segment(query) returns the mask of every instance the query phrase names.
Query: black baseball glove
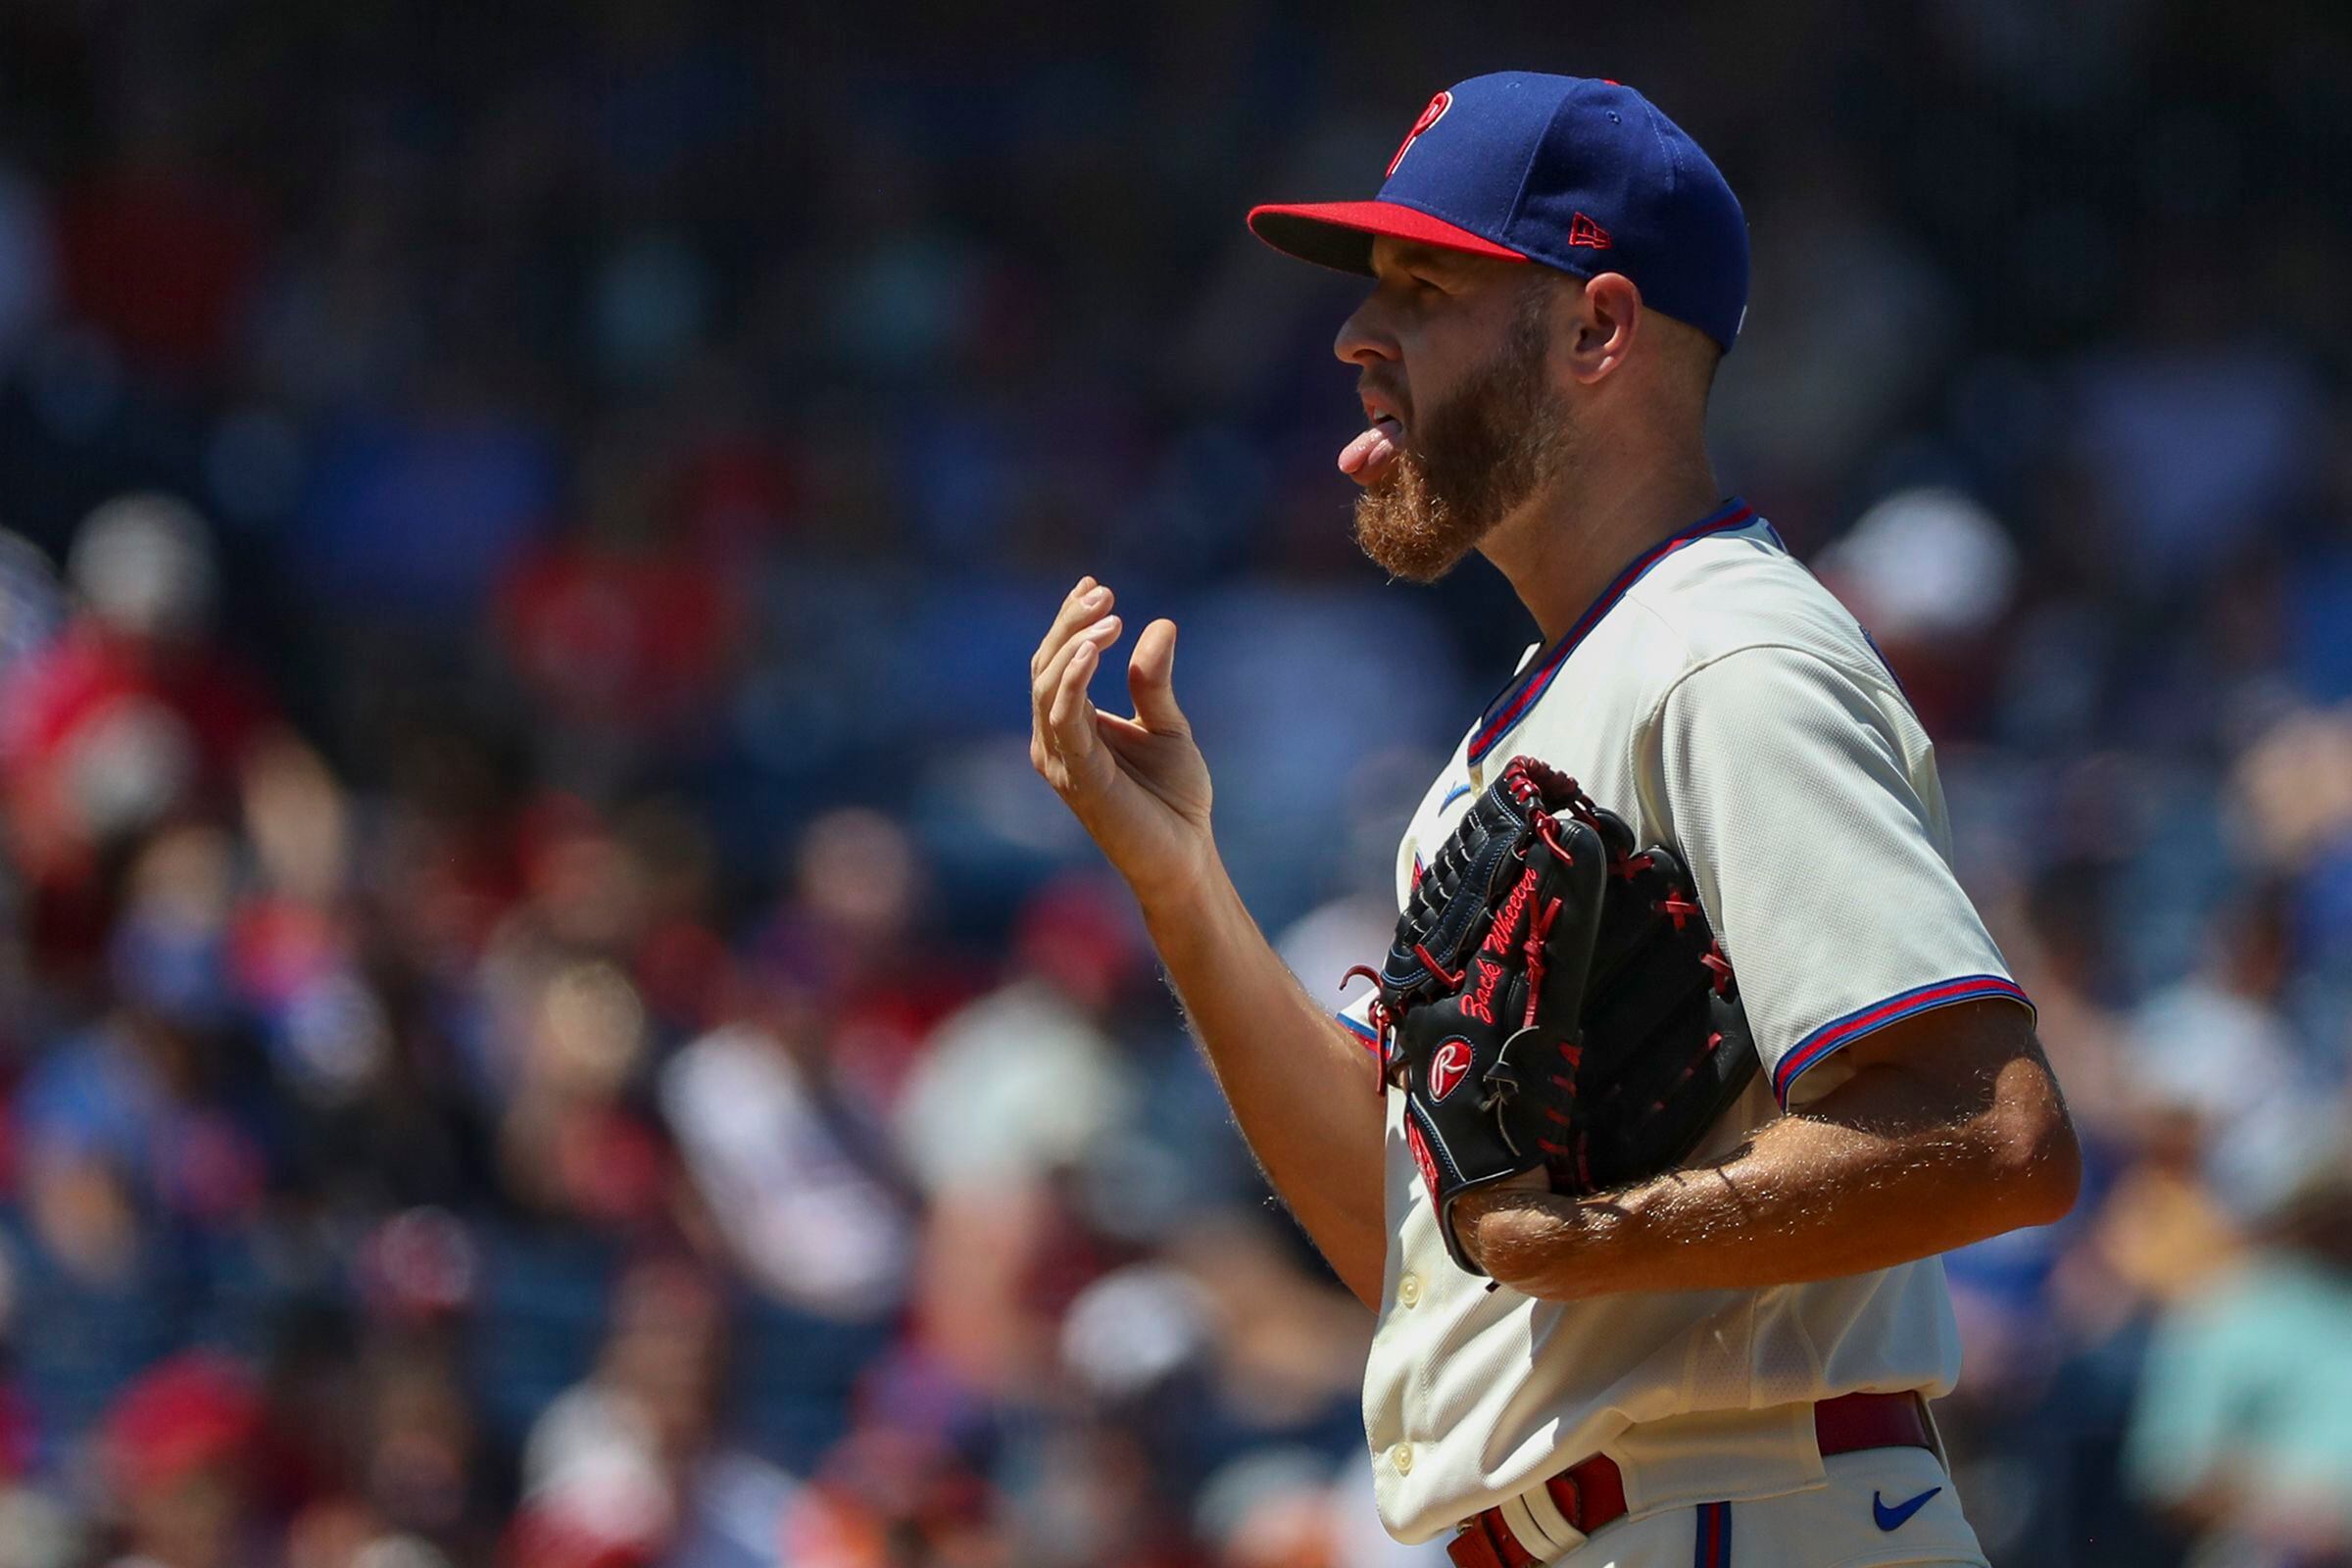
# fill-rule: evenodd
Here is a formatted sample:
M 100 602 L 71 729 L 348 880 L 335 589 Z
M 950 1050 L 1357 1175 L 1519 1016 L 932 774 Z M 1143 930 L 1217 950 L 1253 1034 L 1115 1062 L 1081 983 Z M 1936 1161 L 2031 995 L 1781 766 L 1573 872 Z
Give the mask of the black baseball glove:
M 1663 846 L 1638 851 L 1624 820 L 1594 806 L 1572 780 L 1533 758 L 1516 757 L 1478 800 L 1415 883 L 1385 964 L 1378 972 L 1373 1021 L 1382 1038 L 1383 1079 L 1406 1093 L 1405 1130 L 1452 1258 L 1474 1273 L 1451 1219 L 1458 1196 L 1541 1167 L 1558 1193 L 1600 1192 L 1677 1165 L 1747 1084 L 1758 1063 L 1734 980 L 1678 858 Z

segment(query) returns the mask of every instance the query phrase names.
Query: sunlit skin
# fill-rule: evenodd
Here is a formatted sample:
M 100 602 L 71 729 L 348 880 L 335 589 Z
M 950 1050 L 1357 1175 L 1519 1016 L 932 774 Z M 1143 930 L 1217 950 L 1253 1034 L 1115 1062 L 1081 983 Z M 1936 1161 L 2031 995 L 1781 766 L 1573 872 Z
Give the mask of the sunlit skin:
M 1383 239 L 1373 245 L 1374 285 L 1335 339 L 1337 357 L 1354 368 L 1367 427 L 1339 453 L 1339 468 L 1362 489 L 1356 526 L 1368 553 L 1397 575 L 1435 578 L 1474 549 L 1506 576 L 1548 641 L 1559 636 L 1630 558 L 1714 508 L 1721 496 L 1704 450 L 1705 404 L 1717 352 L 1695 329 L 1645 309 L 1636 284 L 1616 272 L 1581 280 L 1523 265 Z M 1758 1288 L 1876 1271 L 2065 1214 L 2080 1185 L 2080 1159 L 2071 1124 L 2023 1007 L 1983 1001 L 1917 1014 L 1843 1048 L 1847 1077 L 1799 1111 L 1773 1119 L 1722 1159 L 1591 1198 L 1552 1195 L 1539 1173 L 1462 1200 L 1467 1246 L 1502 1286 L 1559 1301 L 1617 1292 Z M 1110 587 L 1085 576 L 1072 588 L 1032 659 L 1033 761 L 1128 882 L 1214 1072 L 1268 1177 L 1345 1283 L 1377 1311 L 1389 1235 L 1382 1193 L 1385 1116 L 1366 1053 L 1289 973 L 1243 907 L 1212 838 L 1210 777 L 1172 689 L 1177 626 L 1156 618 L 1139 635 L 1126 671 L 1133 716 L 1098 710 L 1088 684 L 1124 628 Z M 1540 363 L 1508 373 L 1513 335 L 1533 314 L 1542 328 Z M 1466 453 L 1498 454 L 1503 477 L 1451 471 Z M 1543 430 L 1495 427 L 1502 414 Z
M 1658 536 L 1710 511 L 1721 497 L 1703 444 L 1704 398 L 1718 353 L 1692 327 L 1644 311 L 1634 283 L 1612 272 L 1585 281 L 1536 266 L 1439 250 L 1383 236 L 1371 246 L 1375 284 L 1338 331 L 1333 352 L 1354 368 L 1367 427 L 1339 454 L 1339 468 L 1372 498 L 1406 477 L 1420 436 L 1506 348 L 1532 290 L 1544 310 L 1549 339 L 1545 363 L 1518 416 L 1545 422 L 1532 488 L 1510 496 L 1499 515 L 1463 518 L 1473 537 L 1456 537 L 1448 565 L 1474 546 L 1510 580 L 1548 639 L 1559 635 L 1631 555 Z
M 1575 287 L 1574 279 L 1544 270 L 1381 237 L 1372 246 L 1375 285 L 1339 330 L 1333 349 L 1341 362 L 1358 368 L 1357 394 L 1368 427 L 1340 452 L 1337 466 L 1359 485 L 1370 489 L 1389 477 L 1412 428 L 1416 390 L 1433 408 L 1457 393 L 1468 373 L 1493 357 L 1506 337 L 1524 290 L 1563 291 Z
M 1504 518 L 1556 482 L 1577 459 L 1575 409 L 1548 381 L 1557 275 L 1523 267 L 1476 293 L 1481 303 L 1503 298 L 1510 313 L 1481 356 L 1452 377 L 1443 393 L 1421 401 L 1408 435 L 1404 411 L 1414 408 L 1404 383 L 1403 357 L 1388 358 L 1374 342 L 1342 353 L 1361 356 L 1358 394 L 1365 406 L 1368 429 L 1341 453 L 1342 471 L 1353 470 L 1362 487 L 1355 509 L 1356 537 L 1365 553 L 1395 577 L 1427 584 L 1445 575 Z M 1443 269 L 1424 264 L 1404 292 L 1402 308 L 1410 312 Z

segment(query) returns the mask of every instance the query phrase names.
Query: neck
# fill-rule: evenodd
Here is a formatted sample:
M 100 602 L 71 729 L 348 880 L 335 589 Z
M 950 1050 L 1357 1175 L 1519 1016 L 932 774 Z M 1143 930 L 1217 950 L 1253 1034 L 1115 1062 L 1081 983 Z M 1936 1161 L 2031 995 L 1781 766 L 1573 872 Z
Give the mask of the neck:
M 1659 453 L 1642 462 L 1617 465 L 1611 473 L 1578 473 L 1573 490 L 1540 495 L 1501 524 L 1480 546 L 1481 552 L 1501 571 L 1538 623 L 1546 642 L 1557 641 L 1627 564 L 1647 547 L 1708 514 L 1722 498 L 1702 446 L 1689 450 Z

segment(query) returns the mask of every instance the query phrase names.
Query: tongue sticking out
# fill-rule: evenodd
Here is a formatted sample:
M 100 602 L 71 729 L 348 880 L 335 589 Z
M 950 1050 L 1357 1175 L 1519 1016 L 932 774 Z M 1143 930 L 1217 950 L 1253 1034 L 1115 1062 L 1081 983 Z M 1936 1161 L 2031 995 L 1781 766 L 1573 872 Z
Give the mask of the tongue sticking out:
M 1338 467 L 1361 483 L 1377 482 L 1394 461 L 1401 446 L 1402 429 L 1396 419 L 1384 415 L 1374 419 L 1370 426 L 1348 443 L 1338 456 Z

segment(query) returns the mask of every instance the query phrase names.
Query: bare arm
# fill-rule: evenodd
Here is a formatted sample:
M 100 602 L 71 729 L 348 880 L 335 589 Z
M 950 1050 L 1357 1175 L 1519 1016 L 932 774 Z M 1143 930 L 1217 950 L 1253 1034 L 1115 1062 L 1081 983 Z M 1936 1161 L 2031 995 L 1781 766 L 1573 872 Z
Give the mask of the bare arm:
M 1150 933 L 1248 1142 L 1277 1191 L 1346 1285 L 1369 1306 L 1378 1303 L 1387 1248 L 1381 1166 L 1384 1130 L 1377 1081 L 1363 1046 L 1304 993 L 1255 926 L 1217 855 L 1209 822 L 1210 777 L 1172 692 L 1175 625 L 1155 620 L 1140 637 L 1127 673 L 1135 717 L 1102 714 L 1087 698 L 1088 681 L 1120 629 L 1109 591 L 1083 577 L 1067 598 L 1032 662 L 1033 764 L 1063 799 L 1136 894 Z
M 2080 1183 L 2080 1157 L 2070 1121 L 2023 1008 L 1984 1001 L 1920 1014 L 1850 1045 L 1856 1073 L 1815 1104 L 1770 1122 L 1731 1157 L 1712 1167 L 1677 1170 L 1620 1192 L 1582 1200 L 1523 1189 L 1476 1195 L 1473 1250 L 1498 1281 L 1528 1295 L 1564 1300 L 1621 1292 L 1753 1288 L 1859 1274 L 1937 1253 L 2019 1227 L 2053 1222 L 2071 1208 Z
M 1386 1224 L 1382 1194 L 1384 1130 L 1375 1067 L 1365 1045 L 1308 997 L 1263 938 L 1220 866 L 1194 896 L 1146 904 L 1145 920 L 1223 1092 L 1266 1175 L 1344 1283 L 1370 1307 L 1379 1305 L 1385 1261 Z

